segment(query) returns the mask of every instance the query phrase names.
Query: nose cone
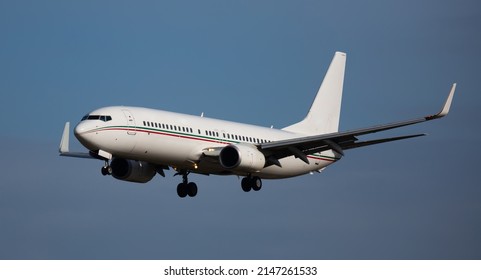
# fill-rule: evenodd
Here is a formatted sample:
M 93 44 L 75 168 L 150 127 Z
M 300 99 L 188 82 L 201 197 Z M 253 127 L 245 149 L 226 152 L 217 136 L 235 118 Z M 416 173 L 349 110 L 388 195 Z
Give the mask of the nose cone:
M 86 127 L 84 123 L 79 123 L 74 129 L 74 134 L 77 139 L 80 139 L 78 138 L 82 136 L 81 135 L 87 131 Z
M 80 143 L 88 149 L 91 150 L 95 150 L 95 145 L 92 138 L 95 133 L 92 133 L 92 127 L 86 123 L 84 122 L 80 122 L 74 129 L 74 134 Z

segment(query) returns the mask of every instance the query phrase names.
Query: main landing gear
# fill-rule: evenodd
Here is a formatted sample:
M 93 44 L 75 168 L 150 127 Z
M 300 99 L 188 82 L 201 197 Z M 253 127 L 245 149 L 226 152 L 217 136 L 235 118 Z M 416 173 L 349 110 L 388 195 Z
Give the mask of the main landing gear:
M 196 184 L 192 182 L 188 182 L 188 177 L 189 171 L 182 170 L 177 173 L 173 176 L 181 175 L 183 180 L 181 184 L 180 182 L 177 187 L 177 193 L 179 197 L 184 198 L 188 196 L 193 197 L 197 196 L 198 189 Z M 248 192 L 252 190 L 259 191 L 262 187 L 262 182 L 261 178 L 257 176 L 253 176 L 249 175 L 249 176 L 243 178 L 241 182 L 241 187 L 244 192 Z
M 261 178 L 256 176 L 253 177 L 250 175 L 242 179 L 241 184 L 242 190 L 245 192 L 249 192 L 251 189 L 255 191 L 259 191 L 262 187 L 262 182 Z
M 187 177 L 190 172 L 186 171 L 179 171 L 181 172 L 174 174 L 177 175 L 182 175 L 183 181 L 183 182 L 178 184 L 177 189 L 177 193 L 179 197 L 183 198 L 187 196 L 194 197 L 197 195 L 198 190 L 197 185 L 193 182 L 188 182 L 188 177 Z

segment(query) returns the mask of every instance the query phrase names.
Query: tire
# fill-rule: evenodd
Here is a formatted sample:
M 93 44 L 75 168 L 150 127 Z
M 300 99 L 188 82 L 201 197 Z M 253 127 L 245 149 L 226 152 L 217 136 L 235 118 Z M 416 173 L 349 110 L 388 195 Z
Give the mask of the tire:
M 248 192 L 252 189 L 249 178 L 246 177 L 242 179 L 241 184 L 242 189 L 244 192 Z
M 256 176 L 257 177 L 253 177 L 250 181 L 252 188 L 255 191 L 259 191 L 262 187 L 262 182 L 261 178 L 260 178 Z
M 184 198 L 187 196 L 187 185 L 183 183 L 179 183 L 181 184 L 178 184 L 177 189 L 177 193 L 179 197 Z
M 106 167 L 102 167 L 101 170 L 101 174 L 104 176 L 110 175 L 108 171 L 108 168 Z
M 191 182 L 187 184 L 187 194 L 191 197 L 195 197 L 197 195 L 198 191 L 197 185 L 195 183 Z

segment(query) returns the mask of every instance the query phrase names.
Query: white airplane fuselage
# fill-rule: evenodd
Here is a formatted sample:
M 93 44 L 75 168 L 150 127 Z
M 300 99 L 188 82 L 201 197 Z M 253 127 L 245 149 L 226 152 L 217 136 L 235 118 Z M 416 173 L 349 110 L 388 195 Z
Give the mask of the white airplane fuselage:
M 92 111 L 88 116 L 110 116 L 112 120 L 88 119 L 82 120 L 74 129 L 75 137 L 88 149 L 92 151 L 100 150 L 108 153 L 115 157 L 148 162 L 157 165 L 171 166 L 177 169 L 193 170 L 194 173 L 247 176 L 249 172 L 234 169 L 227 172 L 216 163 L 210 164 L 208 160 L 197 163 L 204 150 L 214 147 L 223 147 L 230 144 L 241 145 L 251 145 L 306 136 L 301 134 L 270 128 L 172 112 L 136 107 L 127 107 L 115 106 L 102 108 Z M 279 159 L 281 166 L 271 165 L 255 172 L 256 176 L 267 179 L 285 178 L 301 175 L 322 169 L 338 160 L 341 156 L 331 150 L 306 156 L 309 160 L 309 165 L 293 156 Z

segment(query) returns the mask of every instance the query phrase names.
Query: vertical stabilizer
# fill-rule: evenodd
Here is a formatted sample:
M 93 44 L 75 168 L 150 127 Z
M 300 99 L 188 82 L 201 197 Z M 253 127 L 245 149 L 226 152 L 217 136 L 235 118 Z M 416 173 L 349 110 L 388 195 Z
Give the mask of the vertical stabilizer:
M 306 117 L 300 122 L 284 128 L 283 130 L 298 133 L 309 135 L 313 135 L 337 132 L 339 124 L 344 76 L 346 60 L 346 54 L 342 52 L 336 52 L 316 96 Z

